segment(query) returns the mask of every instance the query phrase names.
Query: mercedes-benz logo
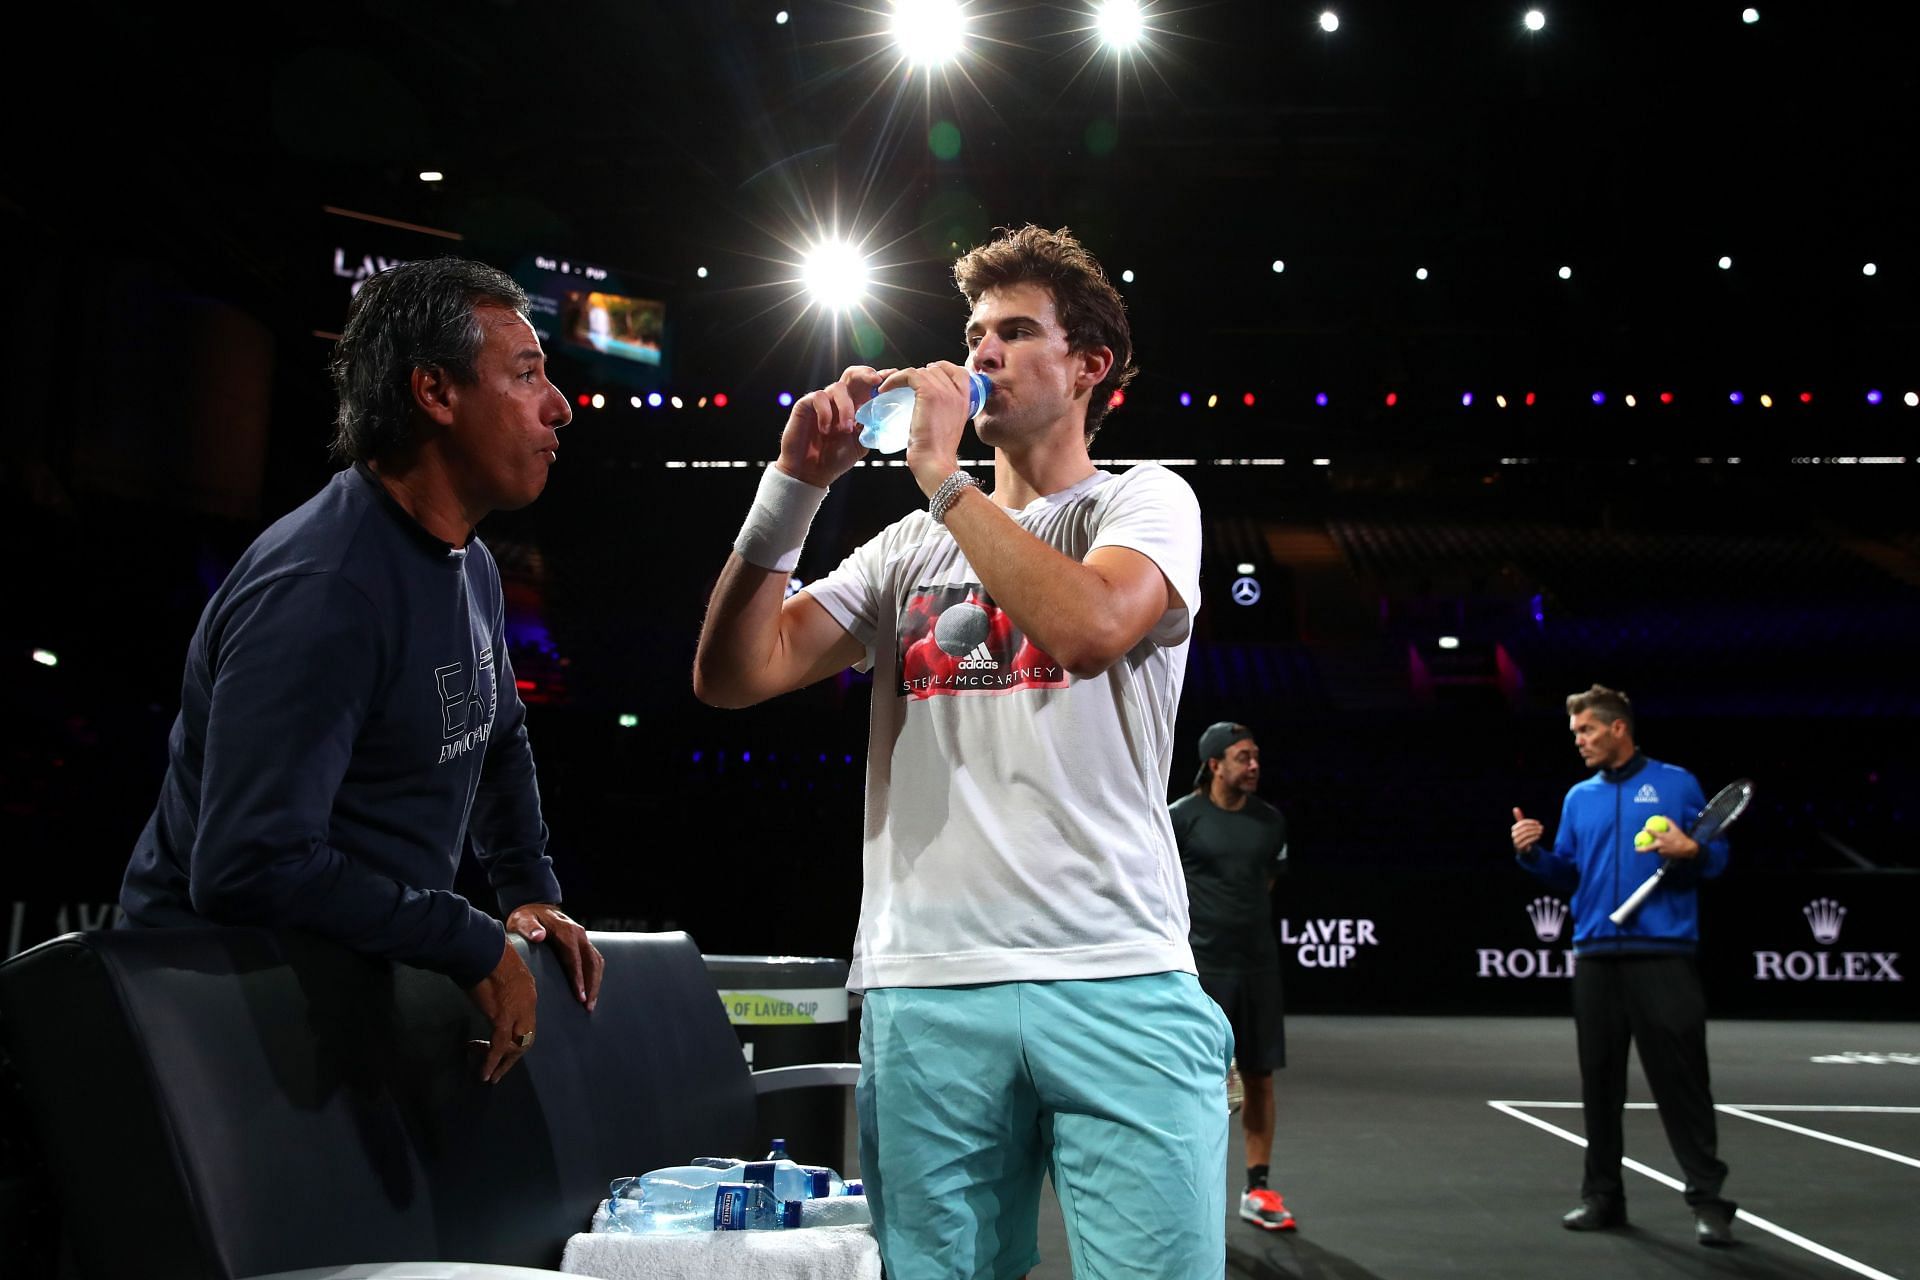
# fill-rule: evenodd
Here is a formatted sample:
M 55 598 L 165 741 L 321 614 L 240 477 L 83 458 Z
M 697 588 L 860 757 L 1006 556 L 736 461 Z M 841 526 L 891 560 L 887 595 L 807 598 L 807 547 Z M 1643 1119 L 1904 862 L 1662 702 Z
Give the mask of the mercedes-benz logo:
M 1261 596 L 1261 587 L 1255 578 L 1243 576 L 1236 579 L 1231 586 L 1231 594 L 1234 601 L 1243 606 L 1249 606 L 1258 602 Z

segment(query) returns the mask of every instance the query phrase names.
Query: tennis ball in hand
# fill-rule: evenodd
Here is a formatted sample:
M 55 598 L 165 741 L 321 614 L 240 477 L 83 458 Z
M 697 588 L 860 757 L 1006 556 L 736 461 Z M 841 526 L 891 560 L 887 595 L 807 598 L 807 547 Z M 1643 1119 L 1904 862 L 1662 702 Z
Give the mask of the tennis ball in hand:
M 1634 847 L 1639 851 L 1645 851 L 1653 847 L 1654 837 L 1651 832 L 1643 830 L 1634 836 Z
M 1671 824 L 1667 818 L 1661 815 L 1654 815 L 1648 819 L 1644 825 L 1644 830 L 1654 833 L 1662 833 L 1667 831 L 1671 828 Z

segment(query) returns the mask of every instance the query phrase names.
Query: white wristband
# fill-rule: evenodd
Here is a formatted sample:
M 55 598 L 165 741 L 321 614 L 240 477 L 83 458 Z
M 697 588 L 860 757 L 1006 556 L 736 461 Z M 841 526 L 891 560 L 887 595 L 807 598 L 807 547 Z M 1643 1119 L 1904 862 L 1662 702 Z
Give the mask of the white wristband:
M 790 574 L 797 565 L 808 529 L 828 491 L 795 478 L 771 463 L 765 467 L 754 501 L 734 542 L 734 550 L 745 561 L 756 566 Z

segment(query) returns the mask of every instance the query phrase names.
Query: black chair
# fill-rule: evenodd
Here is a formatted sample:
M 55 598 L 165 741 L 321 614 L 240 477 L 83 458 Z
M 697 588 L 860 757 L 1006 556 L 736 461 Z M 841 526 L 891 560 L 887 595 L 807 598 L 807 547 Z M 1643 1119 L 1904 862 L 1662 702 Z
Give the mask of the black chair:
M 852 1083 L 850 1063 L 752 1073 L 698 950 L 686 934 L 593 934 L 607 965 L 597 1009 L 590 1017 L 573 996 L 550 947 L 522 948 L 541 990 L 537 1044 L 498 1086 L 480 1084 L 474 1041 L 487 1026 L 461 992 L 442 976 L 366 958 L 305 935 L 245 928 L 69 933 L 0 964 L 0 1028 L 65 1221 L 65 1245 L 79 1276 L 221 1280 L 331 1265 L 433 1260 L 554 1268 L 568 1236 L 582 1229 L 610 1179 L 708 1154 L 743 1154 L 756 1143 L 756 1094 L 772 1087 Z

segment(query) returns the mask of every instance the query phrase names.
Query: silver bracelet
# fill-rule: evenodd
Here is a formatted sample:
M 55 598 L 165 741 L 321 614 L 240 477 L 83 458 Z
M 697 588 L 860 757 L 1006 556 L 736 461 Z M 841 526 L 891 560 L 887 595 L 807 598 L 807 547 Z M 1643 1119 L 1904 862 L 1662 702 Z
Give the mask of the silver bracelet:
M 968 488 L 981 488 L 980 482 L 965 470 L 957 470 L 944 480 L 930 500 L 929 509 L 931 517 L 935 523 L 944 526 L 945 518 L 962 493 Z

